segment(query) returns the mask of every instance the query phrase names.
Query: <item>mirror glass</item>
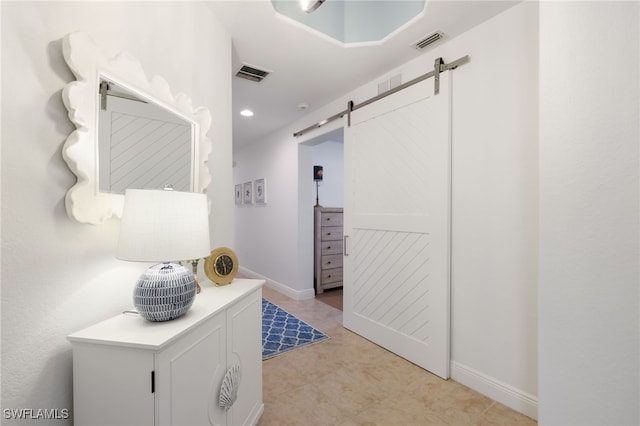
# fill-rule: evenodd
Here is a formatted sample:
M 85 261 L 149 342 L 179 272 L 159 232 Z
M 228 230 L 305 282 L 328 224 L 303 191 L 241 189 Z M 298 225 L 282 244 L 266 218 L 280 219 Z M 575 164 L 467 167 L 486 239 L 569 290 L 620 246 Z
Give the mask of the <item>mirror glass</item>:
M 142 189 L 162 189 L 168 185 L 179 191 L 193 191 L 194 149 L 193 123 L 177 114 L 135 94 L 113 81 L 101 78 L 99 86 L 98 143 L 98 187 L 100 192 L 123 194 L 127 188 Z
M 112 217 L 121 217 L 124 200 L 124 192 L 127 188 L 160 189 L 168 185 L 179 191 L 204 192 L 211 180 L 207 162 L 212 147 L 207 135 L 211 122 L 210 110 L 202 107 L 194 108 L 190 98 L 182 93 L 173 95 L 166 80 L 158 76 L 148 79 L 138 59 L 124 52 L 113 54 L 103 51 L 85 32 L 67 34 L 63 41 L 63 55 L 77 80 L 64 86 L 62 97 L 76 130 L 69 135 L 63 147 L 63 156 L 72 172 L 77 176 L 77 183 L 66 193 L 65 202 L 68 215 L 81 223 L 100 224 Z

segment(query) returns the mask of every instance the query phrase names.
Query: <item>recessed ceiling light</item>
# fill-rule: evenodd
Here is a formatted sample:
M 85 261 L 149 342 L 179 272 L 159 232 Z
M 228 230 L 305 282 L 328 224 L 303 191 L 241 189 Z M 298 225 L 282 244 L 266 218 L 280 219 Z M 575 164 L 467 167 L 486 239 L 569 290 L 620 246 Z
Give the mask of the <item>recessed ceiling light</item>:
M 252 117 L 254 115 L 253 111 L 252 111 L 248 109 L 245 109 L 241 111 L 240 114 L 245 117 Z

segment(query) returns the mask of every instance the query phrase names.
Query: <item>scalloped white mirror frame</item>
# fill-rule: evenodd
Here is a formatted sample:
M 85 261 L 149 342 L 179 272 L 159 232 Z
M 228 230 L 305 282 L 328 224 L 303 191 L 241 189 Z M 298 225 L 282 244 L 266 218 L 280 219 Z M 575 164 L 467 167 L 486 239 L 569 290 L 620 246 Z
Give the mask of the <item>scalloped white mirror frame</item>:
M 77 79 L 66 85 L 61 94 L 70 119 L 77 128 L 68 137 L 63 147 L 63 157 L 71 170 L 77 177 L 77 183 L 68 190 L 65 199 L 67 213 L 71 218 L 83 223 L 100 224 L 114 216 L 121 217 L 124 200 L 124 195 L 98 192 L 98 126 L 99 84 L 101 76 L 113 79 L 141 97 L 159 104 L 165 108 L 176 112 L 194 124 L 194 185 L 193 192 L 203 192 L 212 181 L 207 165 L 208 157 L 212 150 L 212 143 L 206 136 L 211 124 L 211 113 L 204 107 L 193 108 L 191 99 L 185 94 L 172 95 L 167 82 L 159 76 L 147 79 L 140 62 L 125 52 L 110 56 L 97 46 L 87 34 L 82 32 L 75 32 L 67 35 L 63 41 L 63 56 Z

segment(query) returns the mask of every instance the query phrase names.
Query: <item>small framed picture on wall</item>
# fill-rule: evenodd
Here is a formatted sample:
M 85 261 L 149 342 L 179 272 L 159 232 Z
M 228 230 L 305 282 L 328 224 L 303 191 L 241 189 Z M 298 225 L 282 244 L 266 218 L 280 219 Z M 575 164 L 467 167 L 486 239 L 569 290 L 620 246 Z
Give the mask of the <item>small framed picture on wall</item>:
M 258 204 L 266 204 L 266 182 L 265 178 L 261 178 L 254 181 L 255 202 Z
M 252 204 L 253 202 L 253 184 L 250 180 L 249 182 L 245 182 L 243 185 L 243 203 L 246 204 Z
M 236 184 L 235 187 L 235 204 L 237 205 L 241 205 L 243 202 L 243 196 L 242 185 L 240 184 Z

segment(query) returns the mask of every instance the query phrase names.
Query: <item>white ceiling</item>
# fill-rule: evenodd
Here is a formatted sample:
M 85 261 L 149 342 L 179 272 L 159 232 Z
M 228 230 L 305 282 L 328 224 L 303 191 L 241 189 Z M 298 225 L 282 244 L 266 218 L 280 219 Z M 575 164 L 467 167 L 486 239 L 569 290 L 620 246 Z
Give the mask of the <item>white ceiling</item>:
M 264 136 L 292 122 L 304 114 L 297 106 L 302 103 L 309 104 L 308 112 L 338 98 L 342 95 L 424 53 L 413 48 L 414 43 L 435 31 L 443 31 L 446 38 L 452 38 L 511 7 L 520 0 L 487 1 L 483 0 L 428 0 L 422 14 L 379 42 L 346 45 L 275 12 L 270 0 L 219 0 L 208 3 L 232 37 L 234 75 L 244 63 L 272 73 L 260 83 L 233 77 L 233 140 L 234 150 L 258 141 Z M 253 110 L 255 115 L 249 118 L 240 116 L 239 112 L 246 108 Z M 333 3 L 341 0 L 326 0 Z M 347 0 L 362 2 L 366 0 Z

